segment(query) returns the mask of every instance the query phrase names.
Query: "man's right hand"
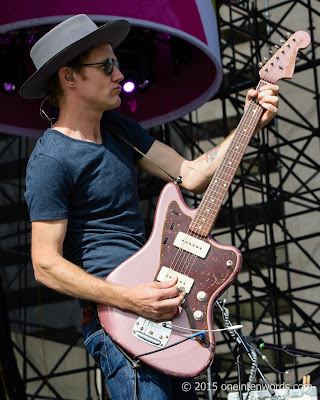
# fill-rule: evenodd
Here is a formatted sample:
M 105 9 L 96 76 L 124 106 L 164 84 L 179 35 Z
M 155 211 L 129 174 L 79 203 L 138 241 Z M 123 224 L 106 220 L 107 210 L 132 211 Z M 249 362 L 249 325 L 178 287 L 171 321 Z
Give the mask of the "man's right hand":
M 129 302 L 126 308 L 146 318 L 149 318 L 157 320 L 170 320 L 175 315 L 178 310 L 178 306 L 180 306 L 183 301 L 185 294 L 184 292 L 179 292 L 178 288 L 176 285 L 178 278 L 173 278 L 175 279 L 165 282 L 156 282 L 156 281 L 130 288 L 128 288 L 128 298 Z

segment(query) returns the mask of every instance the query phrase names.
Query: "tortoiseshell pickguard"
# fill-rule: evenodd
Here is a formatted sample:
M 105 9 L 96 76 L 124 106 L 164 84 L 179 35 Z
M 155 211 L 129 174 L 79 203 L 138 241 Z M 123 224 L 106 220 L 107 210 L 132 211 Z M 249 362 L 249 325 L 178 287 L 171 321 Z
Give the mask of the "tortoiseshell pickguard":
M 235 251 L 231 249 L 225 249 L 214 245 L 206 239 L 202 239 L 210 245 L 210 249 L 205 259 L 194 256 L 184 251 L 179 251 L 177 247 L 173 245 L 178 232 L 187 233 L 192 218 L 184 214 L 176 201 L 172 201 L 168 208 L 163 229 L 160 264 L 157 272 L 155 276 L 155 281 L 162 266 L 165 266 L 194 279 L 194 283 L 189 294 L 186 295 L 185 300 L 182 306 L 186 311 L 189 319 L 191 329 L 203 330 L 208 329 L 207 318 L 207 310 L 209 300 L 220 287 L 230 278 L 230 280 L 224 290 L 232 283 L 234 277 L 230 277 L 237 262 L 237 255 Z M 202 311 L 204 315 L 203 319 L 199 321 L 194 319 L 193 314 L 197 310 Z M 200 291 L 204 291 L 207 295 L 207 301 L 201 301 L 197 299 L 197 295 Z M 208 338 L 204 341 L 198 341 L 204 346 L 208 346 Z M 185 263 L 188 255 L 189 262 Z

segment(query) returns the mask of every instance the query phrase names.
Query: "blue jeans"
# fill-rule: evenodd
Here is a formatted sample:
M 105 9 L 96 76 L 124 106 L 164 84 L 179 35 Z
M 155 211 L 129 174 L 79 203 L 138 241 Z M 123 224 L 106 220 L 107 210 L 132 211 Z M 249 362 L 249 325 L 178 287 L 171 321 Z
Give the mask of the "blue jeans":
M 88 320 L 82 326 L 85 347 L 86 347 L 93 358 L 100 366 L 106 378 L 106 382 L 113 400 L 133 400 L 135 387 L 134 371 L 129 361 L 111 340 L 101 326 L 96 313 Z M 137 373 L 137 400 L 198 400 L 192 380 L 180 379 L 165 375 L 141 363 L 139 368 L 136 369 Z M 185 382 L 191 382 L 186 387 L 191 390 L 183 391 L 181 385 Z

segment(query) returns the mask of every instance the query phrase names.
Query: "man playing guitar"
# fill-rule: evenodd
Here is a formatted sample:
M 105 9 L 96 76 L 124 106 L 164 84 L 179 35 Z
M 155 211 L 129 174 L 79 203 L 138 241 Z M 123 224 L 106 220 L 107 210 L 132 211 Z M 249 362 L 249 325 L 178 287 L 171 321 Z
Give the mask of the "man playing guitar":
M 103 279 L 117 266 L 141 248 L 145 242 L 143 220 L 138 200 L 134 166 L 138 167 L 157 177 L 168 180 L 167 176 L 145 157 L 141 158 L 113 132 L 118 133 L 173 176 L 182 176 L 182 187 L 195 193 L 203 193 L 220 163 L 232 138 L 232 134 L 217 147 L 193 161 L 188 161 L 166 145 L 150 137 L 146 131 L 137 124 L 112 110 L 120 106 L 120 82 L 124 79 L 113 50 L 126 37 L 130 25 L 125 21 L 114 21 L 99 28 L 85 15 L 78 15 L 63 22 L 49 32 L 36 43 L 31 52 L 38 71 L 22 86 L 21 95 L 27 98 L 37 98 L 46 97 L 59 108 L 59 118 L 37 143 L 28 163 L 25 194 L 32 223 L 32 260 L 36 280 L 57 291 L 81 299 L 85 345 L 104 372 L 112 399 L 133 399 L 135 388 L 134 375 L 129 361 L 104 331 L 98 321 L 94 304 L 101 303 L 123 310 L 131 311 L 143 317 L 158 320 L 169 320 L 176 314 L 185 294 L 177 289 L 177 278 L 164 282 L 151 282 L 132 287 L 110 283 Z M 161 373 L 143 364 L 137 371 L 139 398 L 170 399 L 197 399 L 195 391 L 185 392 L 181 389 L 181 380 Z M 246 99 L 247 104 L 253 97 L 265 110 L 257 126 L 257 131 L 267 124 L 277 113 L 278 99 L 278 85 L 267 84 L 259 91 L 249 90 Z M 191 79 L 202 79 L 194 75 Z

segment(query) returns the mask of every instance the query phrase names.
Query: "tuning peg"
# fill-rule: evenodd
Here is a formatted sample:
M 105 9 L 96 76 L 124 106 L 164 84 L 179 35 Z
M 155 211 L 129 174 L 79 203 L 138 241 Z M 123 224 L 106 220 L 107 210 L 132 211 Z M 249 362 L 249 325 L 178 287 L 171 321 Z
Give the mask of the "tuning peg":
M 285 40 L 284 39 L 280 39 L 280 41 L 281 43 L 285 43 Z
M 278 49 L 280 49 L 280 46 L 276 45 L 274 47 Z
M 269 61 L 269 58 L 268 60 L 265 56 L 264 59 L 265 61 Z
M 286 32 L 285 36 L 288 38 L 292 35 L 288 32 Z
M 263 67 L 263 63 L 261 62 L 259 62 L 258 65 L 259 68 L 262 68 Z
M 269 49 L 269 53 L 272 55 L 274 55 L 274 52 L 270 50 Z

